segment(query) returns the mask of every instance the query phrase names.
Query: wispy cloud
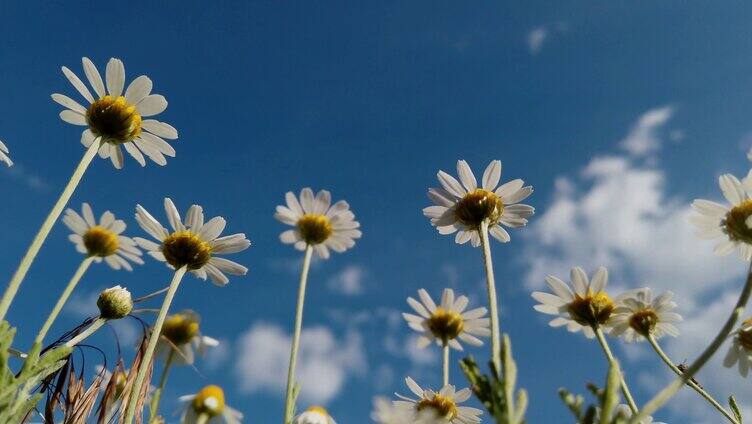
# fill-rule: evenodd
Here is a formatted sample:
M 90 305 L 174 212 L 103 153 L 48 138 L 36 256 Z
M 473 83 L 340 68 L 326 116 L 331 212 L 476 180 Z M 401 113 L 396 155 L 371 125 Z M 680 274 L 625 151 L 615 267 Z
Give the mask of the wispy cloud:
M 545 44 L 554 34 L 563 33 L 568 30 L 568 24 L 564 22 L 559 22 L 553 25 L 542 25 L 535 27 L 528 32 L 525 39 L 528 49 L 531 55 L 537 55 L 541 51 Z
M 356 265 L 351 265 L 346 267 L 328 280 L 327 287 L 332 291 L 336 293 L 348 296 L 353 296 L 362 294 L 365 289 L 364 281 L 367 275 L 367 271 L 363 267 Z
M 633 156 L 644 156 L 655 152 L 661 147 L 662 139 L 662 130 L 674 114 L 674 108 L 670 106 L 665 106 L 652 109 L 643 114 L 632 127 L 627 135 L 620 143 L 621 147 Z M 670 134 L 672 140 L 677 140 L 683 137 L 683 132 L 674 129 Z
M 6 175 L 12 179 L 24 184 L 35 191 L 41 192 L 46 191 L 49 187 L 48 183 L 40 176 L 29 170 L 21 164 L 16 163 L 11 167 L 6 167 L 4 166 L 0 167 Z

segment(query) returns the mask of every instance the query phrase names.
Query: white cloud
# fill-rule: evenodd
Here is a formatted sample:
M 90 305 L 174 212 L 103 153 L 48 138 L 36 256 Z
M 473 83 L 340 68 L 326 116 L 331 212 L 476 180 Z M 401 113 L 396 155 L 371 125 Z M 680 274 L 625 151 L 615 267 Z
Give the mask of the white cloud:
M 675 293 L 680 313 L 688 319 L 679 325 L 682 334 L 678 339 L 665 338 L 666 349 L 676 361 L 694 359 L 715 335 L 731 310 L 745 273 L 745 266 L 736 254 L 719 258 L 712 253 L 714 243 L 698 239 L 687 219 L 693 213 L 690 207 L 691 198 L 667 193 L 665 171 L 642 162 L 640 158 L 656 151 L 663 142 L 659 130 L 671 119 L 671 108 L 655 108 L 643 114 L 620 144 L 629 155 L 595 157 L 585 164 L 577 177 L 557 177 L 552 203 L 531 223 L 526 235 L 528 242 L 523 260 L 530 266 L 525 280 L 529 288 L 542 288 L 545 274 L 555 274 L 567 280 L 570 266 L 579 265 L 591 270 L 600 265 L 608 266 L 610 273 L 610 284 L 614 292 L 629 287 L 649 286 L 658 291 L 671 290 Z M 700 375 L 700 381 L 722 400 L 731 392 L 746 393 L 745 381 L 720 365 L 723 350 Z M 688 391 L 668 405 L 676 413 L 689 418 L 719 422 L 708 408 Z M 655 391 L 668 381 L 657 371 L 661 364 L 646 369 L 641 379 Z M 646 344 L 629 347 L 626 358 L 631 361 L 644 361 L 646 355 L 653 355 Z M 648 349 L 638 354 L 637 349 Z
M 6 174 L 10 176 L 13 179 L 22 182 L 35 191 L 40 192 L 46 191 L 49 187 L 48 183 L 40 176 L 34 173 L 19 163 L 15 163 L 12 167 L 5 167 L 3 164 L 2 168 Z
M 627 136 L 620 142 L 620 146 L 633 156 L 644 156 L 659 150 L 661 143 L 661 130 L 674 114 L 674 109 L 669 106 L 664 106 L 649 110 L 640 117 L 630 130 Z M 683 132 L 674 130 L 670 134 L 672 139 L 680 140 L 683 136 Z
M 343 340 L 338 340 L 329 328 L 317 326 L 304 329 L 301 338 L 301 345 L 297 368 L 297 376 L 301 386 L 300 398 L 303 402 L 320 403 L 325 404 L 339 394 L 350 375 L 361 373 L 366 366 L 361 337 L 355 332 L 349 332 Z M 256 323 L 241 336 L 238 343 L 236 367 L 241 390 L 250 393 L 261 391 L 266 391 L 284 395 L 291 341 L 291 336 L 279 326 L 271 324 Z
M 362 267 L 357 265 L 350 265 L 341 270 L 340 272 L 329 279 L 326 286 L 332 291 L 343 295 L 352 296 L 362 294 L 364 290 L 364 281 L 367 274 L 366 270 Z
M 533 29 L 528 33 L 526 38 L 527 42 L 528 48 L 531 54 L 535 55 L 539 53 L 542 48 L 544 43 L 548 37 L 550 31 L 544 26 L 540 26 Z

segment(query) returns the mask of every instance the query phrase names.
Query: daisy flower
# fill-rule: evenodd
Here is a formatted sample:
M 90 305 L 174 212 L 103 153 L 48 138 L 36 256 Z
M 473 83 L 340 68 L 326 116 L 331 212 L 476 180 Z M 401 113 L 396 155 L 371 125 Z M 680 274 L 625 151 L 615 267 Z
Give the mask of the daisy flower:
M 571 269 L 570 277 L 574 290 L 557 277 L 550 275 L 546 277 L 546 282 L 551 289 L 553 293 L 539 292 L 532 293 L 532 297 L 541 304 L 533 306 L 535 310 L 541 313 L 558 316 L 548 323 L 553 327 L 566 326 L 570 332 L 582 331 L 587 338 L 593 338 L 595 335 L 593 327 L 608 325 L 616 304 L 605 291 L 608 278 L 608 273 L 605 267 L 599 267 L 590 280 L 584 270 L 578 266 Z
M 240 412 L 226 405 L 225 400 L 224 392 L 219 386 L 213 385 L 208 385 L 195 394 L 182 396 L 178 400 L 186 404 L 185 409 L 181 417 L 181 424 L 214 423 L 239 424 L 244 416 Z
M 52 100 L 66 108 L 60 114 L 61 119 L 70 124 L 89 127 L 82 134 L 81 142 L 87 147 L 98 140 L 102 143 L 98 151 L 101 158 L 109 158 L 117 169 L 122 168 L 124 160 L 121 145 L 140 165 L 145 166 L 144 154 L 159 165 L 166 165 L 165 156 L 175 157 L 175 149 L 163 139 L 178 139 L 177 130 L 168 124 L 154 119 L 142 119 L 160 114 L 167 108 L 167 101 L 163 95 L 151 94 L 152 81 L 144 75 L 135 78 L 124 91 L 125 79 L 124 65 L 120 59 L 111 58 L 106 67 L 106 85 L 93 62 L 84 56 L 82 60 L 85 75 L 94 91 L 94 96 L 79 77 L 66 67 L 62 67 L 63 74 L 88 103 L 86 107 L 69 97 L 58 93 L 52 94 Z
M 443 292 L 441 303 L 438 307 L 425 289 L 420 289 L 418 293 L 422 303 L 412 297 L 408 297 L 407 302 L 418 315 L 406 313 L 402 314 L 410 327 L 421 334 L 417 341 L 419 348 L 426 348 L 432 341 L 441 346 L 446 344 L 457 350 L 463 350 L 462 346 L 457 339 L 477 347 L 484 343 L 476 336 L 486 337 L 490 336 L 489 319 L 483 317 L 487 312 L 486 308 L 481 307 L 466 311 L 469 300 L 465 295 L 456 298 L 453 289 L 446 288 Z
M 743 321 L 739 329 L 731 334 L 732 342 L 727 354 L 724 359 L 723 363 L 725 367 L 730 368 L 737 364 L 739 373 L 746 378 L 752 365 L 752 318 L 748 318 L 747 320 Z
M 649 333 L 657 339 L 667 335 L 675 337 L 679 335 L 679 331 L 672 323 L 681 321 L 683 317 L 672 311 L 677 305 L 671 300 L 673 293 L 668 291 L 653 299 L 651 288 L 642 288 L 622 295 L 613 312 L 613 316 L 610 323 L 611 327 L 611 335 L 624 338 L 626 342 L 644 341 Z
M 304 412 L 299 415 L 295 418 L 294 424 L 336 424 L 335 420 L 331 417 L 326 409 L 320 406 L 311 406 Z
M 4 163 L 9 167 L 13 165 L 12 161 L 8 155 L 9 151 L 5 144 L 1 141 L 0 142 L 0 162 Z
M 200 317 L 194 311 L 186 310 L 167 317 L 163 325 L 160 338 L 156 349 L 157 355 L 165 358 L 172 352 L 177 351 L 173 358 L 173 362 L 180 364 L 193 364 L 195 359 L 195 353 L 204 356 L 208 348 L 219 346 L 219 341 L 215 339 L 201 334 L 200 329 Z
M 241 233 L 219 237 L 226 225 L 225 219 L 218 216 L 205 222 L 202 206 L 192 205 L 188 210 L 183 223 L 176 207 L 169 198 L 165 198 L 164 205 L 167 217 L 173 231 L 168 231 L 145 209 L 140 205 L 136 205 L 136 219 L 142 229 L 161 243 L 157 243 L 138 237 L 133 238 L 152 257 L 167 264 L 174 269 L 185 267 L 197 277 L 206 280 L 207 275 L 215 285 L 222 286 L 230 282 L 225 273 L 233 275 L 245 275 L 248 269 L 240 264 L 214 255 L 240 252 L 250 247 L 250 241 Z
M 420 418 L 418 422 L 424 422 L 427 415 L 433 417 L 433 422 L 452 424 L 469 424 L 480 423 L 481 410 L 476 408 L 459 406 L 471 397 L 471 391 L 467 388 L 457 391 L 453 385 L 446 385 L 438 392 L 428 389 L 422 389 L 412 378 L 406 377 L 406 384 L 417 398 L 415 399 L 396 394 L 402 400 L 394 402 L 395 406 Z
M 531 186 L 523 187 L 523 180 L 517 179 L 498 186 L 502 168 L 501 161 L 493 160 L 484 171 L 481 187 L 478 187 L 475 176 L 466 161 L 460 159 L 457 163 L 457 171 L 460 181 L 443 171 L 439 171 L 437 175 L 442 188 L 429 188 L 428 196 L 436 204 L 423 209 L 424 215 L 429 218 L 440 234 L 445 235 L 456 233 L 455 240 L 459 245 L 470 241 L 475 248 L 481 245 L 479 229 L 482 222 L 487 222 L 490 235 L 499 241 L 505 243 L 510 241 L 510 235 L 501 225 L 513 228 L 526 225 L 528 217 L 534 214 L 534 207 L 517 203 L 528 197 L 533 191 Z
M 735 175 L 726 174 L 719 177 L 719 184 L 723 195 L 731 206 L 726 206 L 709 200 L 697 199 L 692 204 L 693 209 L 700 215 L 691 216 L 690 221 L 698 228 L 697 235 L 705 239 L 722 239 L 720 243 L 716 245 L 714 252 L 718 255 L 727 255 L 737 248 L 745 261 L 752 261 L 752 222 L 750 218 L 752 214 L 752 170 L 741 182 Z
M 275 218 L 285 224 L 295 227 L 282 233 L 279 239 L 286 244 L 293 244 L 295 248 L 302 251 L 309 245 L 317 252 L 318 256 L 324 259 L 330 257 L 329 249 L 341 253 L 354 246 L 355 240 L 361 237 L 360 224 L 354 219 L 354 215 L 346 201 L 341 200 L 332 205 L 330 191 L 320 190 L 315 196 L 310 188 L 305 188 L 301 190 L 299 201 L 293 192 L 287 192 L 285 196 L 286 206 L 277 206 Z
M 81 214 L 69 208 L 64 212 L 63 223 L 74 233 L 69 236 L 69 240 L 74 243 L 78 252 L 94 258 L 96 262 L 105 261 L 111 268 L 118 270 L 122 268 L 131 271 L 132 267 L 128 260 L 139 265 L 144 263 L 141 257 L 142 253 L 132 238 L 121 235 L 126 228 L 125 222 L 116 218 L 112 212 L 106 210 L 97 221 L 91 207 L 88 203 L 82 203 Z

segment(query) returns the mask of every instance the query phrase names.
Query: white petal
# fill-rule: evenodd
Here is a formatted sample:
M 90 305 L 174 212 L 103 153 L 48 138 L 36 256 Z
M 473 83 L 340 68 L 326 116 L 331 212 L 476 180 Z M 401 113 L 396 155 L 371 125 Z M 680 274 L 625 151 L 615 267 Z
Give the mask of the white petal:
M 124 86 L 125 78 L 125 72 L 123 64 L 121 60 L 112 57 L 108 62 L 106 68 L 106 78 L 107 88 L 110 95 L 117 97 L 121 95 Z
M 156 115 L 164 111 L 167 107 L 168 103 L 164 96 L 151 94 L 147 96 L 140 102 L 136 106 L 138 111 L 141 116 L 146 117 Z
M 475 190 L 477 187 L 477 182 L 475 177 L 467 162 L 463 160 L 459 160 L 457 163 L 457 171 L 461 182 L 465 189 L 469 192 Z
M 482 181 L 483 189 L 489 191 L 493 191 L 496 187 L 500 179 L 502 167 L 501 161 L 497 160 L 492 160 L 489 164 L 485 170 L 483 176 Z
M 151 119 L 147 119 L 142 121 L 142 127 L 147 131 L 160 137 L 167 139 L 178 139 L 178 133 L 176 129 L 170 125 L 166 123 Z
M 127 103 L 132 104 L 137 104 L 150 94 L 152 87 L 152 82 L 146 75 L 141 75 L 132 81 L 129 85 L 125 92 L 125 96 Z
M 93 103 L 94 99 L 88 89 L 85 85 L 71 70 L 64 66 L 63 65 L 62 71 L 66 77 L 76 89 L 89 103 Z
M 90 59 L 86 57 L 82 57 L 82 61 L 85 74 L 89 82 L 93 88 L 98 97 L 101 98 L 106 95 L 105 87 L 100 74 L 96 67 Z

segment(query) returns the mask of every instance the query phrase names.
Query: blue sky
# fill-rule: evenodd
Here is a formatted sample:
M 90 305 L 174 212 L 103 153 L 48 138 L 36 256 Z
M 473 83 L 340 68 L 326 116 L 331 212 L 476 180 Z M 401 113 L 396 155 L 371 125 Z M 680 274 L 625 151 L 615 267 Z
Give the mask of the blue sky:
M 254 246 L 233 258 L 251 268 L 249 274 L 220 289 L 189 276 L 179 292 L 173 309 L 191 308 L 203 315 L 203 332 L 222 340 L 224 345 L 196 367 L 173 371 L 163 410 L 175 421 L 176 397 L 214 382 L 226 387 L 228 400 L 254 424 L 280 421 L 284 375 L 263 373 L 278 368 L 292 325 L 300 253 L 277 241 L 284 228 L 271 217 L 287 190 L 325 188 L 350 203 L 365 233 L 354 249 L 312 267 L 305 319 L 309 342 L 307 400 L 324 403 L 342 424 L 366 421 L 373 396 L 406 391 L 401 379 L 409 373 L 428 386 L 440 383 L 438 352 L 417 352 L 409 346 L 411 333 L 396 315 L 407 308 L 405 298 L 424 286 L 436 297 L 444 286 L 469 294 L 477 305 L 484 297 L 480 252 L 438 235 L 421 213 L 438 169 L 453 171 L 457 159 L 467 159 L 479 175 L 490 159 L 503 160 L 503 180 L 522 177 L 537 190 L 528 201 L 538 209 L 528 228 L 513 231 L 511 244 L 493 246 L 502 310 L 502 329 L 512 335 L 522 386 L 530 391 L 529 422 L 560 422 L 570 420 L 555 391 L 560 386 L 583 392 L 586 381 L 602 381 L 606 367 L 595 343 L 550 327 L 532 308 L 531 291 L 541 287 L 543 274 L 564 276 L 569 266 L 610 266 L 615 287 L 651 286 L 675 291 L 687 321 L 681 328 L 685 336 L 665 344 L 677 361 L 693 358 L 733 300 L 744 267 L 736 258 L 714 259 L 711 245 L 695 240 L 686 222 L 689 201 L 696 197 L 720 198 L 715 181 L 720 172 L 747 173 L 745 154 L 752 141 L 748 113 L 752 106 L 752 62 L 749 42 L 752 8 L 739 1 L 715 8 L 700 2 L 604 2 L 497 4 L 472 7 L 454 2 L 208 3 L 187 1 L 72 4 L 6 3 L 0 34 L 0 133 L 17 165 L 0 173 L 5 208 L 0 208 L 5 250 L 0 259 L 0 274 L 9 276 L 82 153 L 79 130 L 59 120 L 50 93 L 76 94 L 59 70 L 63 64 L 82 75 L 80 58 L 87 55 L 102 69 L 110 56 L 124 60 L 127 80 L 146 73 L 170 103 L 162 118 L 180 130 L 176 157 L 166 165 L 141 167 L 129 157 L 122 172 L 97 158 L 70 203 L 74 207 L 87 200 L 99 214 L 107 208 L 128 221 L 130 235 L 144 235 L 131 218 L 137 202 L 163 219 L 162 198 L 169 195 L 182 210 L 197 202 L 210 214 L 225 216 L 230 232 L 246 232 Z M 57 224 L 23 286 L 8 318 L 21 328 L 16 344 L 27 346 L 81 257 L 67 240 L 68 229 Z M 81 321 L 94 292 L 119 283 L 140 295 L 165 286 L 171 274 L 163 265 L 149 261 L 132 273 L 111 271 L 101 264 L 90 271 L 53 332 L 60 333 Z M 614 340 L 640 404 L 669 376 L 644 345 L 624 348 Z M 657 416 L 668 422 L 717 422 L 690 393 Z M 716 365 L 699 378 L 722 398 L 745 385 L 737 375 Z M 114 359 L 113 339 L 105 332 L 96 339 Z M 117 326 L 123 341 L 132 338 L 132 325 Z M 486 359 L 486 349 L 472 349 L 470 353 Z M 456 368 L 451 380 L 461 386 L 462 377 Z M 88 351 L 87 364 L 101 359 Z

